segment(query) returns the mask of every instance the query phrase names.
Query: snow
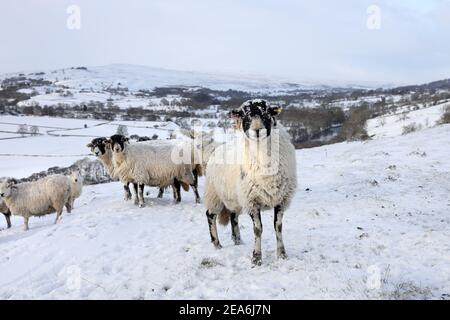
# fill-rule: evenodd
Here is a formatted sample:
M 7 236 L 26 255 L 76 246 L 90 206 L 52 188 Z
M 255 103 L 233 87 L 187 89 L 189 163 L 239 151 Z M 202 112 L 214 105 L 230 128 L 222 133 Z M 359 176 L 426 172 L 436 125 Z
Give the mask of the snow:
M 149 136 L 158 135 L 158 139 L 167 139 L 172 130 L 176 130 L 178 126 L 171 122 L 141 121 L 122 121 L 112 122 L 82 119 L 75 119 L 44 117 L 22 116 L 0 116 L 0 144 L 2 148 L 0 152 L 0 177 L 11 176 L 18 178 L 26 177 L 34 173 L 42 171 L 54 166 L 70 166 L 76 161 L 87 156 L 92 157 L 89 150 L 86 146 L 93 138 L 101 136 L 110 136 L 116 133 L 118 125 L 126 125 L 129 135 Z M 40 135 L 22 138 L 16 133 L 20 123 L 29 126 L 38 125 Z
M 394 137 L 402 134 L 404 127 L 415 123 L 419 128 L 427 128 L 435 126 L 437 122 L 441 119 L 441 117 L 444 112 L 444 107 L 449 103 L 442 103 L 434 106 L 414 110 L 412 106 L 406 106 L 402 108 L 394 114 L 381 116 L 367 121 L 367 128 L 369 136 L 373 136 L 374 138 L 387 137 Z M 406 113 L 403 116 L 402 113 Z
M 230 226 L 218 228 L 223 248 L 217 251 L 210 242 L 203 204 L 195 204 L 193 194 L 184 192 L 182 204 L 173 204 L 170 192 L 166 192 L 164 199 L 156 199 L 156 189 L 150 189 L 146 207 L 141 209 L 123 201 L 121 184 L 113 183 L 86 187 L 71 214 L 64 213 L 59 224 L 53 225 L 54 215 L 31 219 L 29 232 L 22 231 L 22 218 L 12 217 L 13 229 L 0 231 L 0 299 L 277 299 L 446 298 L 450 292 L 450 227 L 450 156 L 450 125 L 443 125 L 402 136 L 386 137 L 366 142 L 344 143 L 297 151 L 299 187 L 292 204 L 285 214 L 283 230 L 288 260 L 277 260 L 272 212 L 263 212 L 263 266 L 252 268 L 250 258 L 253 247 L 252 220 L 247 216 L 240 217 L 243 246 L 232 245 Z M 71 151 L 77 153 L 86 151 L 84 146 L 71 145 Z M 0 161 L 0 171 L 4 173 L 5 161 Z M 5 221 L 0 218 L 0 228 L 5 228 Z M 200 187 L 202 191 L 204 179 L 200 179 Z

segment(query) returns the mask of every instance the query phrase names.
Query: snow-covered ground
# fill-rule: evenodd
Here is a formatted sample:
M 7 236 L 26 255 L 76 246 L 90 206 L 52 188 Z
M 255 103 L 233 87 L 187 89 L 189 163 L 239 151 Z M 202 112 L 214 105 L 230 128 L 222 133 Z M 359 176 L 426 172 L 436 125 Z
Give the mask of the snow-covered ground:
M 368 134 L 374 138 L 387 137 L 394 137 L 402 134 L 405 126 L 415 125 L 418 130 L 435 126 L 440 119 L 444 112 L 445 106 L 450 105 L 448 102 L 431 106 L 415 110 L 414 110 L 412 106 L 406 106 L 401 108 L 394 114 L 381 116 L 367 121 L 367 128 Z
M 44 298 L 57 299 L 106 299 L 225 298 L 285 299 L 412 298 L 450 298 L 450 156 L 450 124 L 402 136 L 383 138 L 366 142 L 345 143 L 297 151 L 299 188 L 291 206 L 285 215 L 283 230 L 289 260 L 276 260 L 276 245 L 272 212 L 263 212 L 263 266 L 252 268 L 250 260 L 253 243 L 252 223 L 248 216 L 241 216 L 241 229 L 244 245 L 232 245 L 230 227 L 218 227 L 223 249 L 215 250 L 210 242 L 203 204 L 195 204 L 192 193 L 183 193 L 182 204 L 174 205 L 168 192 L 163 200 L 155 199 L 156 190 L 150 190 L 146 208 L 141 209 L 123 201 L 121 184 L 115 183 L 86 187 L 71 214 L 64 214 L 60 224 L 53 225 L 54 215 L 31 219 L 29 232 L 23 232 L 21 218 L 13 218 L 13 229 L 0 231 L 0 299 Z M 6 226 L 0 216 L 0 229 Z M 1 173 L 6 162 L 0 161 Z M 203 191 L 203 178 L 199 185 Z
M 92 120 L 25 116 L 0 116 L 0 177 L 10 176 L 18 178 L 26 177 L 34 173 L 42 171 L 54 166 L 70 166 L 76 161 L 90 155 L 90 151 L 86 146 L 93 138 L 101 136 L 110 136 L 115 134 L 119 125 L 125 125 L 129 135 L 152 136 L 156 134 L 159 139 L 165 139 L 169 137 L 171 131 L 175 130 L 179 127 L 173 122 L 137 121 L 116 121 L 112 122 Z M 16 133 L 20 125 L 25 125 L 29 128 L 33 126 L 38 126 L 40 135 L 23 137 Z

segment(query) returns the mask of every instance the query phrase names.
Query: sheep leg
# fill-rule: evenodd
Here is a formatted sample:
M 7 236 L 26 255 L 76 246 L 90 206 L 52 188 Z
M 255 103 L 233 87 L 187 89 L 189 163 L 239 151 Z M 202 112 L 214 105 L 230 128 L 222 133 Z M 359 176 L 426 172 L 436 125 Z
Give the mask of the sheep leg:
M 137 205 L 139 204 L 138 186 L 138 184 L 137 183 L 133 183 L 134 197 L 134 204 Z
M 195 195 L 195 199 L 196 203 L 200 203 L 201 201 L 197 186 L 196 184 L 192 185 L 191 186 L 193 190 Z
M 195 196 L 196 200 L 195 198 L 196 203 L 200 203 L 200 196 L 198 190 L 198 173 L 196 169 L 193 170 L 194 184 L 192 185 L 191 186 L 194 192 Z
M 60 218 L 62 214 L 63 209 L 61 207 L 61 209 L 57 211 L 55 222 L 56 225 L 60 219 Z
M 139 189 L 138 193 L 139 199 L 139 207 L 141 207 L 141 208 L 145 206 L 144 193 L 144 189 L 145 185 L 144 184 L 140 184 L 138 185 Z
M 159 188 L 159 190 L 157 198 L 163 198 L 164 190 L 163 188 Z
M 174 179 L 174 185 L 173 183 L 174 193 L 175 203 L 177 203 L 181 202 L 181 186 L 180 182 L 176 179 Z
M 274 209 L 274 228 L 276 233 L 277 245 L 277 257 L 279 258 L 286 259 L 287 257 L 282 237 L 282 226 L 283 212 L 280 206 L 276 206 Z
M 261 237 L 263 229 L 261 219 L 260 209 L 257 209 L 251 213 L 251 217 L 253 221 L 254 227 L 255 243 L 255 247 L 253 252 L 252 263 L 255 265 L 261 265 L 262 261 L 261 244 Z
M 28 231 L 29 229 L 29 217 L 24 217 L 24 231 Z
M 74 203 L 73 202 L 69 200 L 65 205 L 66 209 L 68 213 L 71 213 L 72 208 L 72 204 L 70 203 Z
M 8 229 L 11 228 L 11 221 L 10 219 L 11 215 L 12 214 L 8 213 L 6 215 L 5 213 L 5 218 L 7 223 L 7 227 Z
M 231 219 L 230 217 L 231 222 L 232 236 L 232 240 L 234 241 L 235 245 L 240 245 L 241 241 L 240 237 L 240 233 L 238 221 L 238 214 L 234 213 L 236 212 L 231 212 Z
M 127 183 L 123 185 L 124 191 L 124 200 L 126 201 L 131 200 L 132 196 L 129 186 L 130 183 L 128 181 Z
M 217 230 L 217 226 L 216 222 L 217 214 L 213 213 L 208 210 L 207 209 L 206 214 L 208 222 L 211 239 L 211 241 L 217 249 L 223 248 L 222 247 L 219 241 Z

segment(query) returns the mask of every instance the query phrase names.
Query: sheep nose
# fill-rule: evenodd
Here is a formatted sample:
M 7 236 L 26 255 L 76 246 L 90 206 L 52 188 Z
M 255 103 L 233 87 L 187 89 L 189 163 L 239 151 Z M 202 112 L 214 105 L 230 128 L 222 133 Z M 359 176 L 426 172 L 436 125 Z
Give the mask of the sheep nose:
M 4 197 L 4 193 L 2 193 L 1 192 L 0 197 Z

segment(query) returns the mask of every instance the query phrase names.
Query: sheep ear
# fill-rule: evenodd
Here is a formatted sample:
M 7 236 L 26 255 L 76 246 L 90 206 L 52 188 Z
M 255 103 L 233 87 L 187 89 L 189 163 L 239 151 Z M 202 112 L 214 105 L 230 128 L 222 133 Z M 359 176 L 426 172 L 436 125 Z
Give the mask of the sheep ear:
M 12 178 L 7 181 L 7 185 L 8 187 L 12 187 L 18 183 L 16 179 Z
M 94 146 L 92 145 L 94 144 L 91 143 L 87 144 L 88 149 L 89 148 L 92 148 Z
M 244 112 L 241 110 L 232 110 L 229 114 L 229 115 L 231 118 L 242 117 L 244 116 Z
M 279 115 L 282 111 L 282 108 L 280 107 L 270 107 L 269 110 L 270 115 L 275 116 Z

